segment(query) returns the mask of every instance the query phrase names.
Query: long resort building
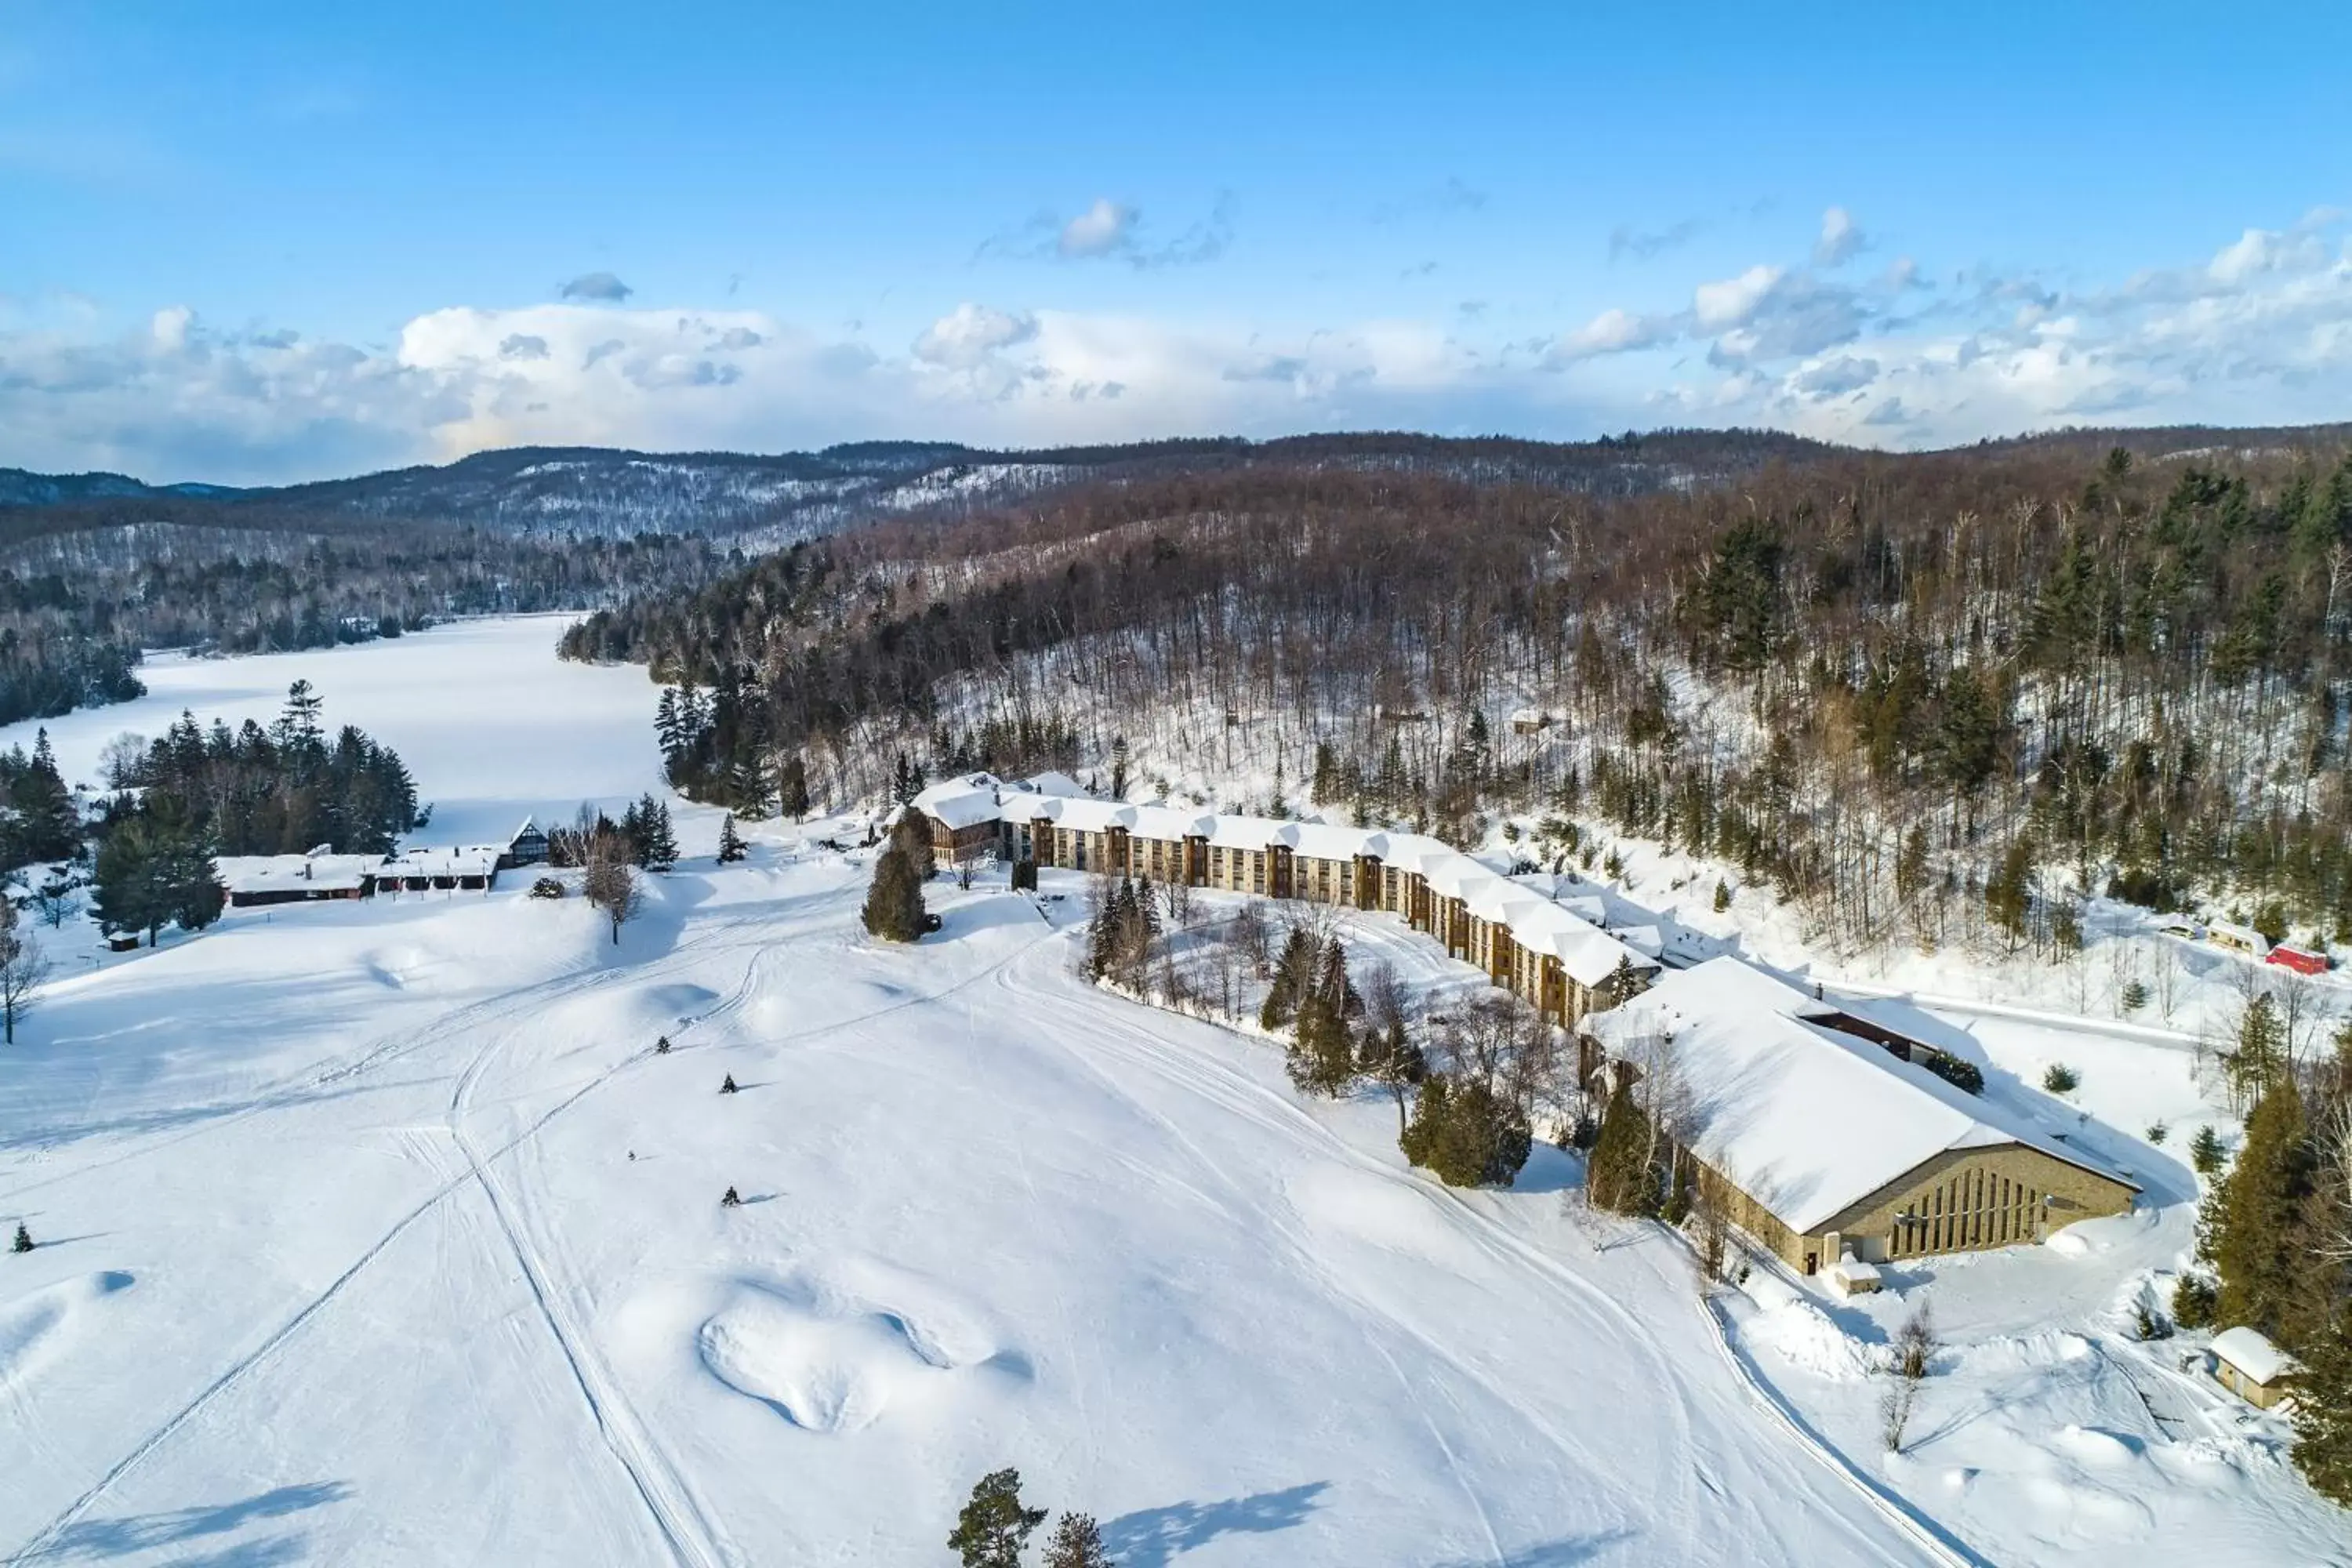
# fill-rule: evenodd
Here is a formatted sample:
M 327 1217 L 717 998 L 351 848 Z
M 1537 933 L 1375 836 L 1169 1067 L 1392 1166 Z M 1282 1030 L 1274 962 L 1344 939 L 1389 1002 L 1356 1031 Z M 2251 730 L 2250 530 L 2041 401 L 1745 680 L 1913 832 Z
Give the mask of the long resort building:
M 1408 922 L 1566 1026 L 1640 990 L 1659 972 L 1659 963 L 1556 902 L 1426 836 L 1126 803 L 1088 796 L 1066 776 L 1050 773 L 1014 783 L 976 773 L 932 785 L 910 803 L 928 823 L 936 857 L 949 864 L 999 859 L 1390 914 Z

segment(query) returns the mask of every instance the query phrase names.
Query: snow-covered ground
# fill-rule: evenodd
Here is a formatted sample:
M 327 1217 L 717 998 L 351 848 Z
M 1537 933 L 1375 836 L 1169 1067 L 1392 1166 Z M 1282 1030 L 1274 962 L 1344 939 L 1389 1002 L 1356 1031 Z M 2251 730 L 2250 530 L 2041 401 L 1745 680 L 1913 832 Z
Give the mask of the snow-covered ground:
M 1540 1147 L 1515 1191 L 1454 1194 L 1402 1167 L 1386 1099 L 1301 1104 L 1265 1043 L 1126 1001 L 1071 975 L 1078 894 L 1043 907 L 995 887 L 930 889 L 946 928 L 912 949 L 875 945 L 856 925 L 866 868 L 812 845 L 825 826 L 762 831 L 746 866 L 695 861 L 662 879 L 616 948 L 581 903 L 480 895 L 233 914 L 213 931 L 58 982 L 0 1066 L 0 1221 L 23 1215 L 44 1247 L 0 1266 L 0 1550 L 25 1563 L 931 1563 L 971 1481 L 1012 1463 L 1034 1500 L 1094 1512 L 1124 1565 L 1794 1563 L 2342 1561 L 2342 1529 L 2278 1458 L 2277 1436 L 2126 1342 L 2127 1295 L 2185 1247 L 2187 1175 L 2141 1145 L 2153 1212 L 2041 1249 L 1916 1270 L 1895 1297 L 1852 1308 L 1754 1274 L 1747 1295 L 1706 1307 L 1681 1245 L 1655 1230 L 1598 1230 L 1570 1202 L 1575 1163 Z M 297 674 L 408 759 L 424 795 L 479 829 L 652 785 L 651 688 L 639 673 L 556 666 L 547 622 L 478 624 L 331 654 L 149 668 L 153 700 L 50 725 L 68 773 L 123 728 L 152 733 L 175 711 L 269 714 Z M 2200 1114 L 2185 1054 L 2000 1019 L 1948 1018 L 2006 1094 L 2032 1098 L 2042 1054 L 2064 1053 L 2096 1136 L 2136 1141 L 2142 1119 Z M 1950 1341 L 1904 1458 L 1880 1458 L 1871 1352 L 1920 1294 L 1935 1300 Z M 1442 963 L 1400 933 L 1389 956 L 1423 980 Z M 713 818 L 687 811 L 681 835 L 706 852 Z
M 138 672 L 149 693 L 141 700 L 0 729 L 0 747 L 32 744 L 36 731 L 46 727 L 68 783 L 102 786 L 98 760 L 108 741 L 127 732 L 152 740 L 186 710 L 206 726 L 217 716 L 235 728 L 249 718 L 267 724 L 282 711 L 289 684 L 307 678 L 323 697 L 329 728 L 354 724 L 399 752 L 434 813 L 420 842 L 504 842 L 526 812 L 543 822 L 568 821 L 583 799 L 614 805 L 663 787 L 661 759 L 651 725 L 659 692 L 638 667 L 593 667 L 558 661 L 553 647 L 571 616 L 500 617 L 457 622 L 408 637 L 331 649 L 228 658 L 152 654 Z

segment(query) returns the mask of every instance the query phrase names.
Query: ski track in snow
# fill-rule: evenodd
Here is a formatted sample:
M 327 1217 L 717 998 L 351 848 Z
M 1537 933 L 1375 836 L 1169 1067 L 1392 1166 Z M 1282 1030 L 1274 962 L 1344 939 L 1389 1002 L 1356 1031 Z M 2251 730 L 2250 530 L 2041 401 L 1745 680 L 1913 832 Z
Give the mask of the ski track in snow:
M 784 891 L 698 910 L 689 901 L 670 946 L 642 958 L 576 951 L 568 968 L 378 1035 L 250 1089 L 188 1129 L 120 1134 L 9 1195 L 58 1187 L 192 1143 L 274 1138 L 276 1112 L 298 1121 L 306 1090 L 326 1084 L 380 1082 L 395 1063 L 402 1087 L 436 1098 L 406 1119 L 362 1125 L 415 1172 L 368 1226 L 374 1237 L 173 1411 L 119 1429 L 138 1436 L 6 1561 L 44 1561 L 79 1551 L 75 1526 L 148 1469 L 151 1481 L 201 1470 L 234 1424 L 199 1420 L 247 1384 L 283 1398 L 291 1356 L 404 1236 L 432 1247 L 425 1279 L 407 1288 L 439 1292 L 446 1279 L 463 1328 L 495 1325 L 501 1388 L 521 1379 L 527 1416 L 557 1433 L 572 1461 L 560 1481 L 597 1506 L 575 1527 L 601 1542 L 607 1558 L 709 1568 L 776 1559 L 749 1514 L 742 1479 L 687 1423 L 706 1409 L 632 1362 L 600 1309 L 616 1278 L 566 1205 L 583 1141 L 635 1126 L 620 1094 L 661 1079 L 649 1017 L 667 1024 L 680 1055 L 718 1049 L 772 1062 L 816 1047 L 824 1059 L 871 1060 L 918 1040 L 1015 1054 L 1005 1058 L 1031 1079 L 981 1068 L 966 1093 L 992 1094 L 998 1179 L 1044 1215 L 1068 1200 L 1067 1171 L 1031 1158 L 1012 1084 L 1035 1080 L 1037 1069 L 1084 1082 L 1076 1105 L 1116 1107 L 1099 1155 L 1144 1205 L 1162 1196 L 1261 1245 L 1272 1266 L 1236 1278 L 1322 1306 L 1363 1349 L 1349 1410 L 1380 1411 L 1399 1429 L 1358 1453 L 1414 1467 L 1453 1565 L 1580 1560 L 1530 1550 L 1527 1479 L 1572 1477 L 1551 1502 L 1595 1531 L 1591 1550 L 1625 1541 L 1645 1560 L 1981 1563 L 2018 1559 L 2014 1536 L 1963 1543 L 1917 1482 L 1881 1483 L 1817 1400 L 1790 1393 L 1738 1333 L 1699 1302 L 1686 1258 L 1646 1231 L 1598 1252 L 1565 1253 L 1556 1226 L 1542 1226 L 1538 1199 L 1452 1191 L 1401 1166 L 1340 1109 L 1305 1106 L 1265 1070 L 1266 1044 L 1087 985 L 1068 973 L 1069 926 L 1010 921 L 1000 895 L 950 906 L 982 911 L 982 940 L 959 934 L 912 952 L 871 948 L 854 933 L 859 887 L 845 866 L 779 857 L 768 869 Z M 46 1442 L 59 1405 L 26 1403 L 36 1372 L 95 1337 L 39 1291 L 0 1302 L 0 1408 L 53 1477 L 93 1461 Z M 2094 1398 L 2144 1405 L 2150 1422 L 2225 1445 L 2234 1435 L 2210 1415 L 2210 1396 L 2175 1369 L 2090 1323 L 2064 1321 L 2101 1364 Z M 846 1443 L 894 1401 L 892 1387 L 845 1393 L 841 1420 L 795 1380 L 812 1365 L 747 1317 L 733 1394 L 749 1412 L 772 1383 L 806 1418 L 793 1440 Z M 1124 1371 L 1054 1295 L 1025 1320 L 1081 1420 L 1104 1394 L 1107 1421 Z M 845 1317 L 813 1308 L 818 1333 L 835 1321 L 893 1331 L 932 1367 L 927 1316 L 886 1293 Z M 538 1025 L 550 1010 L 635 1006 L 645 1043 Z M 2063 1428 L 2051 1452 L 2095 1469 L 2116 1442 L 2112 1416 Z M 921 1428 L 925 1401 L 963 1398 L 945 1378 L 855 1441 L 887 1441 Z M 1529 1358 L 1607 1366 L 1583 1404 L 1573 1378 L 1516 1378 Z M 1492 1339 L 1461 1314 L 1492 1297 L 1530 1342 Z M 2134 1500 L 2094 1488 L 2080 1500 L 2027 1474 L 2099 1528 L 2098 1508 Z M 471 1518 L 488 1531 L 526 1504 L 490 1488 Z M 1362 943 L 1452 980 L 1408 938 Z M 788 1275 L 831 1256 L 814 1237 Z M 1367 1265 L 1367 1248 L 1389 1247 L 1407 1259 Z M 1940 1430 L 1977 1418 L 1973 1409 L 1939 1414 Z M 736 1277 L 757 1289 L 764 1253 Z
M 486 1195 L 593 1415 L 677 1560 L 698 1568 L 713 1568 L 734 1558 L 719 1551 L 710 1527 L 683 1482 L 668 1470 L 603 1372 L 588 1370 L 584 1338 L 564 1325 L 549 1296 L 544 1259 L 509 1220 L 501 1189 L 488 1168 L 527 1143 L 589 1095 L 655 1054 L 646 1047 L 563 1099 L 510 1140 L 483 1155 L 461 1125 L 473 1088 L 496 1054 L 501 1036 L 494 1035 L 460 1071 L 450 1106 L 448 1127 L 469 1168 L 443 1181 L 364 1249 L 346 1268 L 254 1348 L 234 1361 L 191 1400 L 147 1435 L 83 1493 L 4 1560 L 12 1568 L 51 1552 L 65 1531 L 208 1406 L 273 1357 L 406 1233 L 457 1193 L 477 1185 Z M 382 1037 L 356 1057 L 322 1070 L 314 1068 L 264 1089 L 257 1103 L 185 1131 L 19 1186 L 7 1198 L 147 1155 L 192 1139 L 211 1136 L 286 1104 L 294 1089 L 368 1073 L 439 1044 L 459 1030 L 513 1021 L 572 994 L 617 981 L 639 985 L 698 963 L 727 932 L 748 930 L 777 934 L 772 921 L 750 915 L 730 921 L 639 969 L 578 969 L 505 995 L 469 1003 L 422 1029 Z M 779 1040 L 797 1044 L 860 1026 L 881 1017 L 941 999 L 985 978 L 1012 957 L 932 994 L 916 995 Z M 756 991 L 761 963 L 774 945 L 755 942 L 739 984 L 696 1023 L 735 1011 Z
M 1663 1392 L 1671 1393 L 1675 1440 L 1664 1447 L 1643 1498 L 1674 1497 L 1672 1508 L 1635 1507 L 1632 1512 L 1696 1519 L 1694 1491 L 1703 1488 L 1719 1501 L 1730 1496 L 1752 1511 L 1751 1499 L 1725 1491 L 1698 1456 L 1687 1375 L 1671 1363 L 1650 1328 L 1600 1289 L 1477 1211 L 1456 1194 L 1385 1166 L 1333 1136 L 1297 1105 L 1239 1072 L 1183 1050 L 1117 1011 L 1135 1005 L 1101 992 L 1102 1007 L 1073 1006 L 1071 996 L 1035 984 L 1023 965 L 1000 972 L 997 984 L 1017 994 L 1029 1016 L 1058 1009 L 1072 1019 L 1073 1030 L 1052 1037 L 1110 1089 L 1162 1127 L 1204 1172 L 1227 1186 L 1336 1298 L 1350 1301 L 1365 1321 L 1366 1336 L 1409 1394 L 1412 1384 L 1382 1343 L 1376 1326 L 1409 1336 L 1420 1349 L 1480 1385 L 1586 1474 L 1604 1469 L 1604 1457 L 1565 1436 L 1552 1422 L 1465 1363 L 1456 1353 L 1365 1301 L 1318 1258 L 1312 1245 L 1261 1199 L 1241 1188 L 1168 1119 L 1152 1111 L 1088 1058 L 1109 1042 L 1132 1064 L 1324 1157 L 1336 1157 L 1381 1180 L 1401 1183 L 1448 1218 L 1458 1234 L 1497 1260 L 1532 1275 L 1589 1324 L 1604 1316 L 1643 1354 Z M 1500 1564 L 1506 1558 L 1482 1502 L 1433 1421 L 1430 1433 L 1446 1455 Z M 1887 1561 L 1916 1554 L 1922 1543 L 1906 1528 L 1897 1549 L 1890 1540 Z M 1874 1491 L 1832 1461 L 1827 1465 L 1838 1480 L 1860 1493 Z

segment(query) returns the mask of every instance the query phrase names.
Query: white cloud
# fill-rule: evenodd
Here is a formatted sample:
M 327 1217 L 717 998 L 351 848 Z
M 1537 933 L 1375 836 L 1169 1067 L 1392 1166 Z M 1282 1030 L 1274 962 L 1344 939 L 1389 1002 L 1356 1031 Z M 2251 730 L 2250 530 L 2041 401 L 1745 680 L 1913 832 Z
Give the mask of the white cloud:
M 1844 207 L 1833 205 L 1826 209 L 1813 252 L 1813 265 L 1825 269 L 1837 268 L 1868 247 L 1867 239 L 1848 211 Z
M 262 482 L 332 475 L 522 443 L 770 450 L 862 437 L 929 437 L 1010 446 L 1372 426 L 1570 437 L 1662 421 L 1768 424 L 1837 439 L 1928 445 L 2090 420 L 2284 423 L 2336 417 L 2352 403 L 2352 266 L 2339 216 L 2248 232 L 2181 264 L 2085 290 L 2062 290 L 2029 274 L 1967 276 L 1937 288 L 1906 268 L 1855 285 L 1768 262 L 1699 286 L 1675 310 L 1601 309 L 1551 338 L 1433 306 L 1434 315 L 1283 323 L 1150 311 L 1011 310 L 967 300 L 879 350 L 859 331 L 824 331 L 751 310 L 652 310 L 580 302 L 428 310 L 408 321 L 389 351 L 257 325 L 223 331 L 177 303 L 125 320 L 76 298 L 20 299 L 0 308 L 0 462 L 42 469 L 121 468 L 149 479 Z
M 1095 258 L 1109 255 L 1129 245 L 1138 214 L 1134 209 L 1104 197 L 1098 197 L 1087 209 L 1062 226 L 1055 247 L 1065 258 Z
M 916 357 L 937 365 L 970 369 L 998 351 L 1034 338 L 1037 328 L 1033 317 L 1014 315 L 967 301 L 927 328 L 914 342 Z
M 1717 331 L 1743 325 L 1786 275 L 1781 268 L 1759 263 L 1734 278 L 1699 285 L 1694 292 L 1692 312 L 1696 325 L 1704 331 Z
M 1613 307 L 1600 313 L 1582 327 L 1562 336 L 1548 350 L 1548 363 L 1562 365 L 1601 355 L 1635 351 L 1658 345 L 1675 336 L 1677 328 L 1672 319 L 1640 315 Z

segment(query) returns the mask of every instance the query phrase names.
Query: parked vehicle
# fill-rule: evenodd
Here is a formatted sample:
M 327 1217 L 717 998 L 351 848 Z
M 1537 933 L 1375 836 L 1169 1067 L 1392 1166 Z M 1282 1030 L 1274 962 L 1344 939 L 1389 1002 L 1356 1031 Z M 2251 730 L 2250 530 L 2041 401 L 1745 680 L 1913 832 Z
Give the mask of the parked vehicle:
M 2284 944 L 2272 948 L 2265 961 L 2305 974 L 2323 974 L 2331 968 L 2331 961 L 2327 955 Z
M 2215 944 L 2239 952 L 2258 960 L 2267 959 L 2271 951 L 2271 942 L 2262 933 L 2249 927 L 2223 921 L 2214 921 L 2209 929 L 2209 938 Z

